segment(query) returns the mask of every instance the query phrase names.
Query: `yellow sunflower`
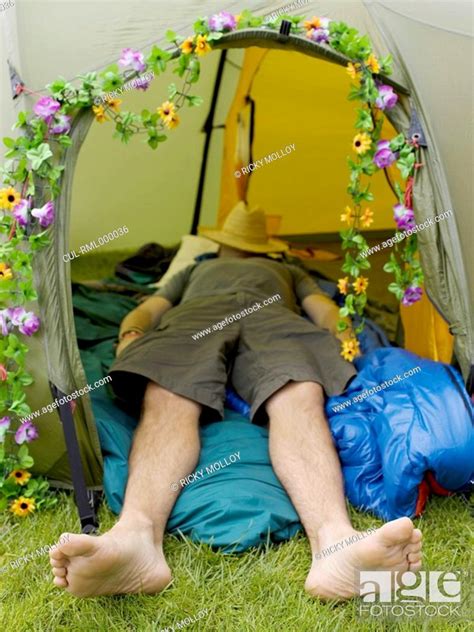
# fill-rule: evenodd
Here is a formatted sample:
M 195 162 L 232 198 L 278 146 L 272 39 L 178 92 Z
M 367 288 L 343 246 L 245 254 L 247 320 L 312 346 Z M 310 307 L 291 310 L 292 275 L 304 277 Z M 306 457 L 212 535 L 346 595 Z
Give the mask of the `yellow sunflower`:
M 180 121 L 178 114 L 174 113 L 173 114 L 165 119 L 164 120 L 164 124 L 168 129 L 172 129 L 178 126 Z
M 357 278 L 353 284 L 354 289 L 356 294 L 360 294 L 366 291 L 367 288 L 369 283 L 367 278 L 360 276 L 361 277 L 357 277 Z
M 14 479 L 16 483 L 20 485 L 24 485 L 28 482 L 31 477 L 31 473 L 26 470 L 18 469 L 17 470 L 13 470 L 9 475 L 9 479 L 10 478 Z
M 12 279 L 13 276 L 11 268 L 5 263 L 1 262 L 0 265 L 0 281 L 3 280 L 8 280 Z
M 368 134 L 364 133 L 358 133 L 353 140 L 353 148 L 355 152 L 359 154 L 363 154 L 367 152 L 370 148 L 372 143 L 372 139 Z
M 320 29 L 321 27 L 321 19 L 315 16 L 310 20 L 304 22 L 304 26 L 306 30 Z
M 10 506 L 10 511 L 15 515 L 21 517 L 25 517 L 29 514 L 35 512 L 35 504 L 34 499 L 28 498 L 22 496 L 12 502 Z
M 344 359 L 352 362 L 354 358 L 360 354 L 360 349 L 359 342 L 356 338 L 352 338 L 342 342 L 342 349 L 340 354 Z
M 107 106 L 108 106 L 114 111 L 118 113 L 119 111 L 119 107 L 122 102 L 122 100 L 115 98 L 109 98 L 106 100 Z
M 376 74 L 380 72 L 380 66 L 379 62 L 375 56 L 376 55 L 370 54 L 368 58 L 365 63 L 366 63 L 366 66 L 370 69 L 373 74 Z
M 10 209 L 14 208 L 21 200 L 21 194 L 12 187 L 8 187 L 10 188 L 0 189 L 0 208 Z
M 173 117 L 176 113 L 176 109 L 175 104 L 169 101 L 165 101 L 158 109 L 157 107 L 157 112 L 162 120 L 166 122 L 166 120 Z
M 364 228 L 368 228 L 373 222 L 374 213 L 368 208 L 367 207 L 360 217 L 361 223 Z
M 346 222 L 347 224 L 351 224 L 355 217 L 352 209 L 348 206 L 346 206 L 344 210 L 345 211 L 340 217 L 340 221 L 342 222 Z
M 108 120 L 109 120 L 105 113 L 105 110 L 103 105 L 96 105 L 92 107 L 97 122 L 102 123 Z
M 198 35 L 196 41 L 196 49 L 195 51 L 197 55 L 202 56 L 211 51 L 211 47 L 208 43 L 207 41 L 207 37 L 202 35 Z
M 347 74 L 349 75 L 352 80 L 354 80 L 358 79 L 358 74 L 360 70 L 360 64 L 356 62 L 357 63 L 353 63 L 349 62 L 346 69 Z
M 349 290 L 349 277 L 346 276 L 346 277 L 338 279 L 337 287 L 340 293 L 346 296 Z
M 193 51 L 194 45 L 193 41 L 193 37 L 188 37 L 180 46 L 181 50 L 183 54 L 191 54 Z

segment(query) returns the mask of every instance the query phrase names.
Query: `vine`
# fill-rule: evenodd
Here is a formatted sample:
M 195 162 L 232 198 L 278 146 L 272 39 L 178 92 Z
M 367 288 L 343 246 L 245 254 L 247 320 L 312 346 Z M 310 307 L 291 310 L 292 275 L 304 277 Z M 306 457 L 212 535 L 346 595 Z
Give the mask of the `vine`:
M 197 20 L 191 37 L 183 38 L 172 31 L 165 33 L 171 49 L 167 51 L 153 45 L 146 58 L 139 50 L 123 49 L 120 60 L 100 73 L 92 72 L 79 76 L 76 86 L 61 78 L 46 86 L 49 95 L 38 98 L 32 112 L 20 112 L 15 127 L 21 134 L 16 138 L 4 138 L 7 162 L 0 172 L 3 187 L 0 191 L 0 232 L 3 236 L 0 252 L 0 452 L 0 508 L 23 518 L 38 509 L 52 507 L 56 501 L 43 477 L 32 477 L 30 470 L 34 464 L 27 445 L 39 437 L 24 390 L 33 383 L 33 376 L 24 368 L 28 348 L 20 337 L 34 335 L 40 326 L 40 318 L 25 306 L 38 298 L 33 283 L 33 258 L 35 253 L 49 244 L 49 230 L 55 218 L 55 202 L 60 192 L 66 151 L 72 144 L 70 133 L 73 120 L 83 111 L 91 109 L 98 123 L 113 123 L 115 137 L 127 144 L 134 135 L 141 135 L 154 151 L 180 122 L 180 110 L 185 106 L 199 106 L 203 99 L 190 93 L 193 85 L 199 81 L 201 58 L 212 50 L 213 43 L 229 32 L 249 28 L 278 29 L 283 18 L 291 23 L 291 32 L 331 47 L 351 59 L 348 70 L 354 82 L 348 98 L 361 101 L 355 125 L 357 132 L 353 144 L 355 159 L 349 159 L 350 177 L 348 192 L 353 202 L 341 218 L 349 225 L 341 234 L 345 258 L 342 270 L 347 276 L 339 280 L 339 289 L 345 298 L 338 330 L 343 331 L 347 326 L 344 318 L 356 314 L 363 317 L 355 333 L 362 331 L 368 281 L 360 272 L 370 269 L 370 263 L 361 254 L 368 245 L 359 230 L 372 224 L 373 213 L 362 205 L 374 199 L 363 179 L 394 161 L 406 182 L 405 190 L 397 186 L 398 203 L 395 208 L 395 220 L 400 230 L 415 223 L 411 203 L 416 148 L 399 135 L 389 141 L 380 139 L 384 110 L 394 105 L 397 97 L 391 89 L 378 81 L 377 74 L 390 72 L 390 59 L 376 60 L 368 39 L 343 23 L 315 17 L 302 23 L 303 18 L 286 15 L 266 20 L 244 10 L 238 17 L 224 11 L 210 17 Z M 121 110 L 121 100 L 111 95 L 144 72 L 161 75 L 170 64 L 183 85 L 169 84 L 167 98 L 152 112 L 145 109 L 140 114 Z M 396 276 L 389 288 L 406 304 L 417 300 L 421 292 L 422 275 L 416 253 L 416 235 L 406 240 L 404 249 L 393 254 L 384 268 Z M 342 356 L 351 360 L 358 354 L 358 341 L 354 338 L 343 343 Z M 150 80 L 140 80 L 137 88 L 147 90 Z M 24 86 L 18 91 L 34 94 Z

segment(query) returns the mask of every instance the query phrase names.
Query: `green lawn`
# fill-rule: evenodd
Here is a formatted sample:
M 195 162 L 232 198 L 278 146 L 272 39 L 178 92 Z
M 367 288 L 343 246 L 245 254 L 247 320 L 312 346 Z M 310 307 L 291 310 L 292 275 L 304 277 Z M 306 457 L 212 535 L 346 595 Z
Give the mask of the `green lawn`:
M 285 544 L 236 556 L 220 554 L 203 545 L 167 537 L 165 547 L 168 560 L 174 572 L 174 583 L 161 595 L 145 596 L 102 597 L 97 599 L 79 600 L 53 586 L 47 555 L 33 560 L 23 567 L 1 574 L 0 621 L 5 632 L 123 632 L 157 632 L 203 610 L 208 609 L 207 616 L 183 629 L 193 632 L 215 631 L 250 632 L 284 632 L 407 630 L 470 630 L 467 619 L 454 621 L 390 623 L 357 618 L 357 601 L 340 604 L 325 604 L 308 597 L 302 589 L 311 558 L 308 544 L 302 535 Z M 425 536 L 425 567 L 434 570 L 469 569 L 471 542 L 468 530 L 472 524 L 468 506 L 459 498 L 437 498 L 430 502 L 425 516 L 417 521 Z M 0 566 L 9 565 L 10 561 L 53 542 L 63 530 L 78 531 L 78 519 L 71 497 L 63 494 L 58 507 L 54 510 L 22 520 L 2 517 L 0 524 Z M 354 524 L 363 530 L 376 523 L 370 516 L 353 512 Z M 100 513 L 102 531 L 110 527 L 115 518 L 104 505 Z M 467 592 L 469 581 L 465 579 L 463 593 Z

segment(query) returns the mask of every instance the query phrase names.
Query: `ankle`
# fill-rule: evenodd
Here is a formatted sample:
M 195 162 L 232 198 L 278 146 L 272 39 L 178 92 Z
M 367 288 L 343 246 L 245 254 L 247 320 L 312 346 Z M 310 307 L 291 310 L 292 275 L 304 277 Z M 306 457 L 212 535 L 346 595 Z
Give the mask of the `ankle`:
M 323 548 L 328 545 L 333 544 L 357 532 L 349 521 L 345 522 L 327 523 L 319 528 L 317 532 L 317 537 L 315 540 L 316 550 Z M 311 542 L 312 547 L 313 549 L 313 542 Z

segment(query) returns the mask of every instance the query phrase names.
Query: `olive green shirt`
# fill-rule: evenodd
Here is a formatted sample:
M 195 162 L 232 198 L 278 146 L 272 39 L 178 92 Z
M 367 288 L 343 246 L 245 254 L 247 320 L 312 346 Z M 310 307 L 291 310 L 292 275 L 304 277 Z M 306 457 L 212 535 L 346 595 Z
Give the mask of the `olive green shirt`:
M 297 266 L 280 262 L 264 257 L 234 258 L 227 257 L 218 257 L 190 265 L 172 277 L 168 283 L 154 294 L 166 298 L 174 305 L 208 297 L 243 292 L 262 299 L 280 294 L 281 302 L 293 311 L 299 312 L 298 304 L 307 296 L 313 294 L 323 294 L 317 283 L 306 273 Z

